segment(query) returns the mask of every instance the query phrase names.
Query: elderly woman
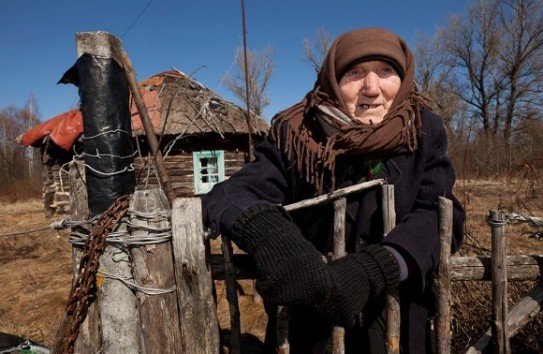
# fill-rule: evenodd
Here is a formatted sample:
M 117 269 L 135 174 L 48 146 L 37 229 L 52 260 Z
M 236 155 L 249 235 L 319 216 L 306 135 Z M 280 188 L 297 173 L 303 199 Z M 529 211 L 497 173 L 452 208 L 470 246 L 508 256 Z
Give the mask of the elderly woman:
M 257 288 L 269 313 L 266 343 L 273 348 L 275 337 L 275 305 L 288 305 L 290 310 L 289 340 L 292 353 L 325 353 L 329 346 L 333 325 L 346 327 L 345 340 L 347 353 L 385 353 L 385 292 L 399 286 L 401 309 L 401 352 L 408 353 L 432 352 L 431 319 L 435 307 L 431 281 L 439 259 L 438 196 L 449 197 L 454 203 L 454 218 L 452 252 L 456 251 L 462 242 L 464 212 L 451 191 L 456 177 L 446 153 L 447 142 L 442 119 L 431 110 L 414 86 L 414 59 L 405 42 L 398 36 L 384 29 L 370 28 L 345 32 L 335 40 L 325 58 L 313 89 L 300 102 L 276 115 L 268 139 L 255 148 L 255 159 L 228 180 L 217 185 L 203 199 L 203 221 L 214 235 L 225 234 L 253 258 L 258 273 Z M 322 256 L 332 250 L 333 228 L 333 205 L 327 204 L 288 213 L 282 206 L 369 180 L 382 178 L 395 186 L 396 227 L 384 238 L 380 189 L 372 189 L 348 196 L 345 234 L 348 256 L 325 263 Z

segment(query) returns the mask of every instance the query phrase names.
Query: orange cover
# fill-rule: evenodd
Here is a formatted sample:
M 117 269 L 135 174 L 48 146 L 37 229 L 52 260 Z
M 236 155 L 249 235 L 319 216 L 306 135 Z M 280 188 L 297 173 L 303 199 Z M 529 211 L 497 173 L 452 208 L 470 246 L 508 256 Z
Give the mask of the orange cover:
M 83 133 L 83 129 L 82 114 L 78 109 L 74 109 L 61 114 L 50 119 L 28 130 L 22 137 L 22 143 L 26 146 L 40 146 L 45 136 L 49 135 L 51 140 L 57 145 L 63 149 L 69 151 L 78 137 Z M 161 103 L 157 91 L 143 91 L 144 102 L 155 130 L 160 127 Z M 132 104 L 131 110 L 132 130 L 143 130 L 143 126 L 136 105 Z
M 57 145 L 67 151 L 72 147 L 75 141 L 83 131 L 82 116 L 80 110 L 70 110 L 32 128 L 22 136 L 22 143 L 26 146 L 32 145 L 35 146 L 39 146 L 45 136 L 49 135 L 52 141 Z

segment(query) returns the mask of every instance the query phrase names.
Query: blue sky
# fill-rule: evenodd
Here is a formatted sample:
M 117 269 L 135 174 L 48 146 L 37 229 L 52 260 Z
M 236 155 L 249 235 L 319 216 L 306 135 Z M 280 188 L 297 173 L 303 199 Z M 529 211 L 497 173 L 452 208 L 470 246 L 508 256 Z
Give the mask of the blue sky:
M 23 107 L 29 96 L 34 95 L 38 106 L 39 118 L 44 121 L 77 106 L 79 99 L 75 85 L 56 84 L 65 71 L 77 61 L 75 35 L 79 32 L 106 31 L 120 38 L 133 64 L 138 80 L 142 80 L 154 74 L 174 68 L 190 74 L 197 70 L 194 78 L 223 97 L 241 105 L 220 83 L 223 76 L 233 71 L 236 48 L 243 46 L 241 11 L 241 0 L 86 0 L 66 1 L 17 0 L 3 1 L 0 13 L 0 110 L 11 105 Z M 247 49 L 260 51 L 269 46 L 274 50 L 275 72 L 267 92 L 271 103 L 263 115 L 269 119 L 275 112 L 299 101 L 313 85 L 315 78 L 314 69 L 304 60 L 303 39 L 314 39 L 314 32 L 322 26 L 332 37 L 354 28 L 375 26 L 388 28 L 400 35 L 413 47 L 418 34 L 433 35 L 437 27 L 445 26 L 448 15 L 465 14 L 473 0 L 380 0 L 376 1 L 330 0 L 245 0 Z

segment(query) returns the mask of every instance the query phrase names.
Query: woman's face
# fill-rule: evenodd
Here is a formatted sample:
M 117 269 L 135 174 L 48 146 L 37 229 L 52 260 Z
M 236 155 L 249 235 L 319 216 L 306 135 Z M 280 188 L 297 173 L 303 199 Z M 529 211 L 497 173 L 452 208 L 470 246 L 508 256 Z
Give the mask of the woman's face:
M 374 60 L 359 63 L 349 68 L 341 78 L 339 82 L 339 86 L 342 97 L 352 118 L 359 123 L 370 124 L 376 124 L 382 121 L 384 117 L 389 110 L 393 101 L 401 86 L 401 80 L 398 74 L 392 65 L 384 61 L 378 60 Z

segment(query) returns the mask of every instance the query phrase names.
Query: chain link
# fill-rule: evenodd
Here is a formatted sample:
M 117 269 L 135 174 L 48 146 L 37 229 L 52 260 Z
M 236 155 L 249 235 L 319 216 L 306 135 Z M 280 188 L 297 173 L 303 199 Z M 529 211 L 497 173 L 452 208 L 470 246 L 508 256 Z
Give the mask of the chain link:
M 101 216 L 93 226 L 90 234 L 85 243 L 84 250 L 79 263 L 78 276 L 72 287 L 66 310 L 66 315 L 58 331 L 54 353 L 59 354 L 72 354 L 74 350 L 74 346 L 78 335 L 80 325 L 84 320 L 88 312 L 89 307 L 94 298 L 96 290 L 96 276 L 99 265 L 99 258 L 105 246 L 107 236 L 125 215 L 129 205 L 131 195 L 126 195 L 118 198 Z

